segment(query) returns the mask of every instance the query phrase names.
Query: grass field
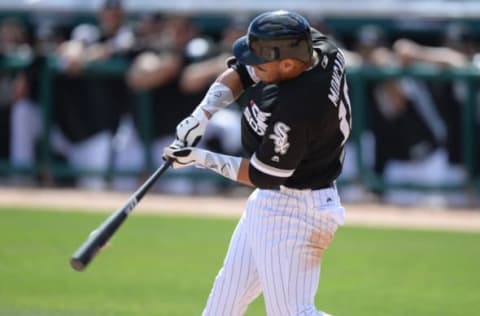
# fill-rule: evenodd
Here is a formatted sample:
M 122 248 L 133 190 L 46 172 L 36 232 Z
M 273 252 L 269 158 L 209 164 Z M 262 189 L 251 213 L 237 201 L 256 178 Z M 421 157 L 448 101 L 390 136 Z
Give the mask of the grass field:
M 73 272 L 68 263 L 69 257 L 86 235 L 105 218 L 106 214 L 36 211 L 20 209 L 2 209 L 0 213 L 0 316 L 101 316 L 200 315 L 214 278 L 221 265 L 235 221 L 226 219 L 176 217 L 136 214 L 129 219 L 117 234 L 108 249 L 99 255 L 84 273 Z M 336 316 L 424 316 L 466 316 L 480 315 L 480 234 L 405 230 L 390 230 L 343 227 L 339 231 L 330 249 L 326 252 L 317 300 L 318 306 Z M 261 298 L 251 306 L 246 315 L 265 315 Z

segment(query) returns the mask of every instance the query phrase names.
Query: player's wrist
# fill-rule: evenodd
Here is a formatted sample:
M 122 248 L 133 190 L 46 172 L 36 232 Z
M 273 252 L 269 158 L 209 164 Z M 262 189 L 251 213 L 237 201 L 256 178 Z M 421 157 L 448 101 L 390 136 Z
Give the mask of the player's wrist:
M 199 106 L 195 108 L 196 109 L 192 112 L 191 116 L 195 118 L 199 123 L 199 124 L 204 125 L 208 124 L 208 122 L 212 114 L 209 112 L 203 109 L 203 108 Z

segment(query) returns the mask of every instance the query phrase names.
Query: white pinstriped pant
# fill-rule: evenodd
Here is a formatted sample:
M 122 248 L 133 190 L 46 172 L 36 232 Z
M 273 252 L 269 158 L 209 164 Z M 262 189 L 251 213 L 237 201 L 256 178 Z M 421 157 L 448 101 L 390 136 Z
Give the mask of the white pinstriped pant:
M 324 316 L 323 312 L 317 311 L 314 305 L 314 299 L 320 276 L 320 266 L 322 254 L 331 241 L 338 226 L 344 223 L 344 211 L 335 187 L 319 190 L 295 190 L 282 187 L 279 191 L 257 189 L 249 197 L 245 211 L 235 230 L 222 269 L 219 271 L 202 316 L 235 316 L 244 314 L 249 304 L 263 292 L 268 316 Z

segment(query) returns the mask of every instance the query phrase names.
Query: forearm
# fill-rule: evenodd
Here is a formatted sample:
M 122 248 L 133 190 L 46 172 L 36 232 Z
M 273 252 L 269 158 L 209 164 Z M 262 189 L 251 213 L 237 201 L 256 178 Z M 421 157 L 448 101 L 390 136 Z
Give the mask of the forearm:
M 253 183 L 252 183 L 249 175 L 249 171 L 250 161 L 246 159 L 242 159 L 241 162 L 237 178 L 237 182 L 238 182 L 251 187 L 254 187 Z
M 167 55 L 160 56 L 153 53 L 144 53 L 139 55 L 132 65 L 127 74 L 127 81 L 131 87 L 137 90 L 145 90 L 164 85 L 174 79 L 176 75 L 180 72 L 182 66 L 182 62 L 178 57 Z
M 228 69 L 222 73 L 216 80 L 216 82 L 222 83 L 230 88 L 233 96 L 235 100 L 243 93 L 244 89 L 239 75 L 235 70 L 231 69 Z
M 465 55 L 454 50 L 447 48 L 441 47 L 443 48 L 438 48 L 427 47 L 420 55 L 420 60 L 426 62 L 430 62 L 436 64 L 440 66 L 460 67 L 467 66 L 468 60 Z
M 243 91 L 243 87 L 239 76 L 235 70 L 229 69 L 222 73 L 212 85 L 201 102 L 188 117 L 183 120 L 177 125 L 176 132 L 176 139 L 184 144 L 184 146 L 195 146 L 203 135 L 209 120 L 215 113 L 233 103 Z
M 191 166 L 195 166 L 199 168 L 204 168 L 209 169 L 231 180 L 250 186 L 254 186 L 249 176 L 249 168 L 250 164 L 249 160 L 238 157 L 217 153 L 202 149 L 189 147 L 189 148 L 171 146 L 164 149 L 164 157 L 169 157 L 174 159 L 173 168 L 181 168 Z
M 205 163 L 200 165 L 200 166 L 211 170 L 229 179 L 243 184 L 249 186 L 254 187 L 250 180 L 248 171 L 249 167 L 249 160 L 239 157 L 232 156 L 216 153 L 211 152 L 207 151 L 206 154 Z
M 243 88 L 239 76 L 235 70 L 228 69 L 217 77 L 216 81 L 211 85 L 205 96 L 195 110 L 194 113 L 198 112 L 201 109 L 210 114 L 209 117 L 217 112 L 233 103 L 243 92 Z
M 184 69 L 182 75 L 180 83 L 182 90 L 188 93 L 193 93 L 198 92 L 206 88 L 224 71 L 226 67 L 225 62 L 225 55 L 220 56 L 204 62 L 195 63 L 188 66 Z

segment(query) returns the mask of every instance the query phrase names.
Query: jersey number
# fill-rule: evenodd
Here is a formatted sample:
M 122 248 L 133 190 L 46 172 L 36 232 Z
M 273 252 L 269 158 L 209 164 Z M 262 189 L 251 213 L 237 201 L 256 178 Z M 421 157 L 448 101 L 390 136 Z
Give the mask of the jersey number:
M 344 140 L 343 140 L 341 145 L 343 146 L 347 140 L 350 134 L 351 130 L 351 112 L 350 99 L 349 99 L 347 83 L 345 81 L 343 92 L 344 96 L 342 100 L 340 101 L 338 115 L 340 123 L 340 130 L 344 136 Z M 347 116 L 347 110 L 350 115 L 350 119 L 348 121 Z

